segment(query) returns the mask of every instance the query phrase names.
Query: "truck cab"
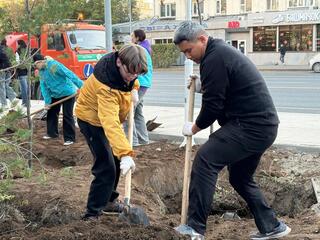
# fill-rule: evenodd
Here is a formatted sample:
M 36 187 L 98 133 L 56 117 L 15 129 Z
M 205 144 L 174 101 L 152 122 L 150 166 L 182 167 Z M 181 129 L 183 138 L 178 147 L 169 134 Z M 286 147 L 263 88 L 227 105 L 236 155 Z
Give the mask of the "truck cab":
M 77 75 L 79 78 L 84 79 L 88 78 L 91 74 L 95 65 L 100 58 L 107 53 L 105 46 L 105 30 L 104 26 L 100 25 L 89 24 L 88 22 L 78 22 L 68 23 L 60 26 L 51 24 L 47 24 L 42 27 L 40 42 L 41 54 L 45 56 L 49 56 L 63 64 Z

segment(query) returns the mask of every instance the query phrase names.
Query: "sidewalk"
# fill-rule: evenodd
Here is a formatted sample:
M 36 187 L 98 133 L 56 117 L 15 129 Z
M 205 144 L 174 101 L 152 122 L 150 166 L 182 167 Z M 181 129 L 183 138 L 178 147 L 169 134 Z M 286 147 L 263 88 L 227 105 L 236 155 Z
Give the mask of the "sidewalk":
M 277 138 L 275 142 L 275 145 L 287 147 L 312 152 L 320 152 L 320 114 L 311 114 L 291 113 L 279 112 L 280 124 Z M 155 122 L 163 124 L 151 132 L 150 133 L 150 140 L 157 140 L 166 139 L 173 142 L 180 143 L 182 142 L 184 138 L 181 133 L 184 122 L 184 107 L 171 107 L 149 106 L 144 106 L 144 114 L 146 121 L 152 119 L 157 116 Z M 200 144 L 206 141 L 209 135 L 209 127 L 195 135 L 194 142 Z M 43 107 L 43 101 L 35 100 L 31 100 L 31 113 Z M 200 109 L 196 107 L 194 116 L 196 117 Z M 214 130 L 218 130 L 219 126 L 216 122 L 214 125 Z
M 308 65 L 291 65 L 282 64 L 278 65 L 256 65 L 257 69 L 261 71 L 311 71 L 311 70 Z M 184 66 L 172 66 L 168 68 L 157 68 L 153 71 L 182 71 L 184 70 Z M 195 64 L 194 65 L 194 70 L 199 71 L 199 66 Z
M 279 117 L 281 122 L 279 126 L 279 130 L 275 145 L 293 148 L 305 151 L 320 152 L 320 114 L 309 114 L 291 113 L 279 112 Z M 182 143 L 183 139 L 181 133 L 184 122 L 184 109 L 181 107 L 170 107 L 148 106 L 144 106 L 144 113 L 146 120 L 150 120 L 156 116 L 158 116 L 155 122 L 163 124 L 149 134 L 152 140 L 167 139 L 171 141 Z M 195 135 L 195 143 L 203 143 L 208 138 L 210 129 L 208 128 Z M 216 122 L 214 125 L 214 130 L 218 130 L 219 126 Z M 195 118 L 199 110 L 200 109 L 195 109 Z

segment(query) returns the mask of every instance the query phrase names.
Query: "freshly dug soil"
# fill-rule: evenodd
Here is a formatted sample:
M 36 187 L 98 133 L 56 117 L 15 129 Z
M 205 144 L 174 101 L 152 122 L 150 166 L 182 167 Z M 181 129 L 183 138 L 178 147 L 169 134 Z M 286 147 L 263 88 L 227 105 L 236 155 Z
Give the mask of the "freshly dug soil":
M 133 175 L 131 199 L 132 204 L 141 207 L 146 211 L 151 223 L 149 227 L 136 226 L 121 222 L 117 215 L 108 216 L 104 215 L 99 220 L 87 222 L 80 220 L 85 209 L 88 191 L 92 177 L 90 171 L 92 160 L 91 154 L 81 134 L 77 131 L 77 142 L 73 145 L 65 147 L 62 139 L 41 140 L 45 130 L 45 122 L 35 121 L 34 152 L 41 159 L 41 164 L 37 161 L 33 162 L 33 174 L 31 178 L 16 177 L 11 191 L 15 196 L 14 201 L 0 204 L 0 239 L 41 239 L 46 240 L 61 239 L 65 240 L 82 239 L 96 240 L 101 239 L 148 239 L 164 240 L 189 239 L 176 233 L 173 229 L 180 221 L 184 159 L 184 149 L 165 141 L 157 142 L 135 148 L 137 169 Z M 263 156 L 256 177 L 267 199 L 279 216 L 292 228 L 292 232 L 286 239 L 306 240 L 311 239 L 320 239 L 320 217 L 310 208 L 317 203 L 310 178 L 319 176 L 320 162 L 320 154 L 309 154 L 286 149 L 280 149 L 272 147 Z M 206 239 L 233 240 L 248 239 L 249 232 L 256 231 L 253 219 L 247 208 L 245 203 L 234 191 L 228 182 L 228 172 L 224 169 L 220 174 L 212 208 L 212 214 L 209 218 Z M 124 178 L 120 178 L 119 190 L 122 197 L 124 192 Z M 227 212 L 229 217 L 236 213 L 240 218 L 223 218 L 222 215 Z M 194 146 L 195 153 L 200 146 Z

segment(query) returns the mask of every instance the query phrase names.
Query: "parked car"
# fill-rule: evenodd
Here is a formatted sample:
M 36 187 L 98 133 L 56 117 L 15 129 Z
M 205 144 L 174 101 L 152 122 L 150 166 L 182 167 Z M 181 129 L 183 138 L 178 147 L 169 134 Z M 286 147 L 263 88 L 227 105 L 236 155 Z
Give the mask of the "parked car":
M 309 60 L 309 65 L 311 69 L 315 72 L 320 73 L 320 53 L 316 55 Z

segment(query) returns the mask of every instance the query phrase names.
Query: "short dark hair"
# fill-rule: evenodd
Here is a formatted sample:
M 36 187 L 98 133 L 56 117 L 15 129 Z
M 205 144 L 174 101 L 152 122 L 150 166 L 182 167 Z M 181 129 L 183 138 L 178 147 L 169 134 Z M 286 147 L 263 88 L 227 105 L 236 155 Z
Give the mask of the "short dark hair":
M 208 34 L 205 30 L 203 26 L 196 22 L 188 21 L 183 21 L 183 23 L 182 21 L 176 30 L 175 29 L 174 38 L 174 44 L 177 45 L 184 41 L 188 41 L 192 42 L 196 40 L 199 35 L 204 35 L 208 36 Z
M 133 31 L 135 37 L 139 39 L 137 40 L 141 42 L 144 41 L 146 39 L 146 35 L 144 31 L 141 29 L 137 29 Z
M 1 45 L 2 46 L 7 46 L 7 42 L 5 38 L 3 40 L 2 38 Z
M 33 56 L 33 61 L 35 62 L 40 60 L 44 60 L 45 59 L 44 56 L 38 53 Z

